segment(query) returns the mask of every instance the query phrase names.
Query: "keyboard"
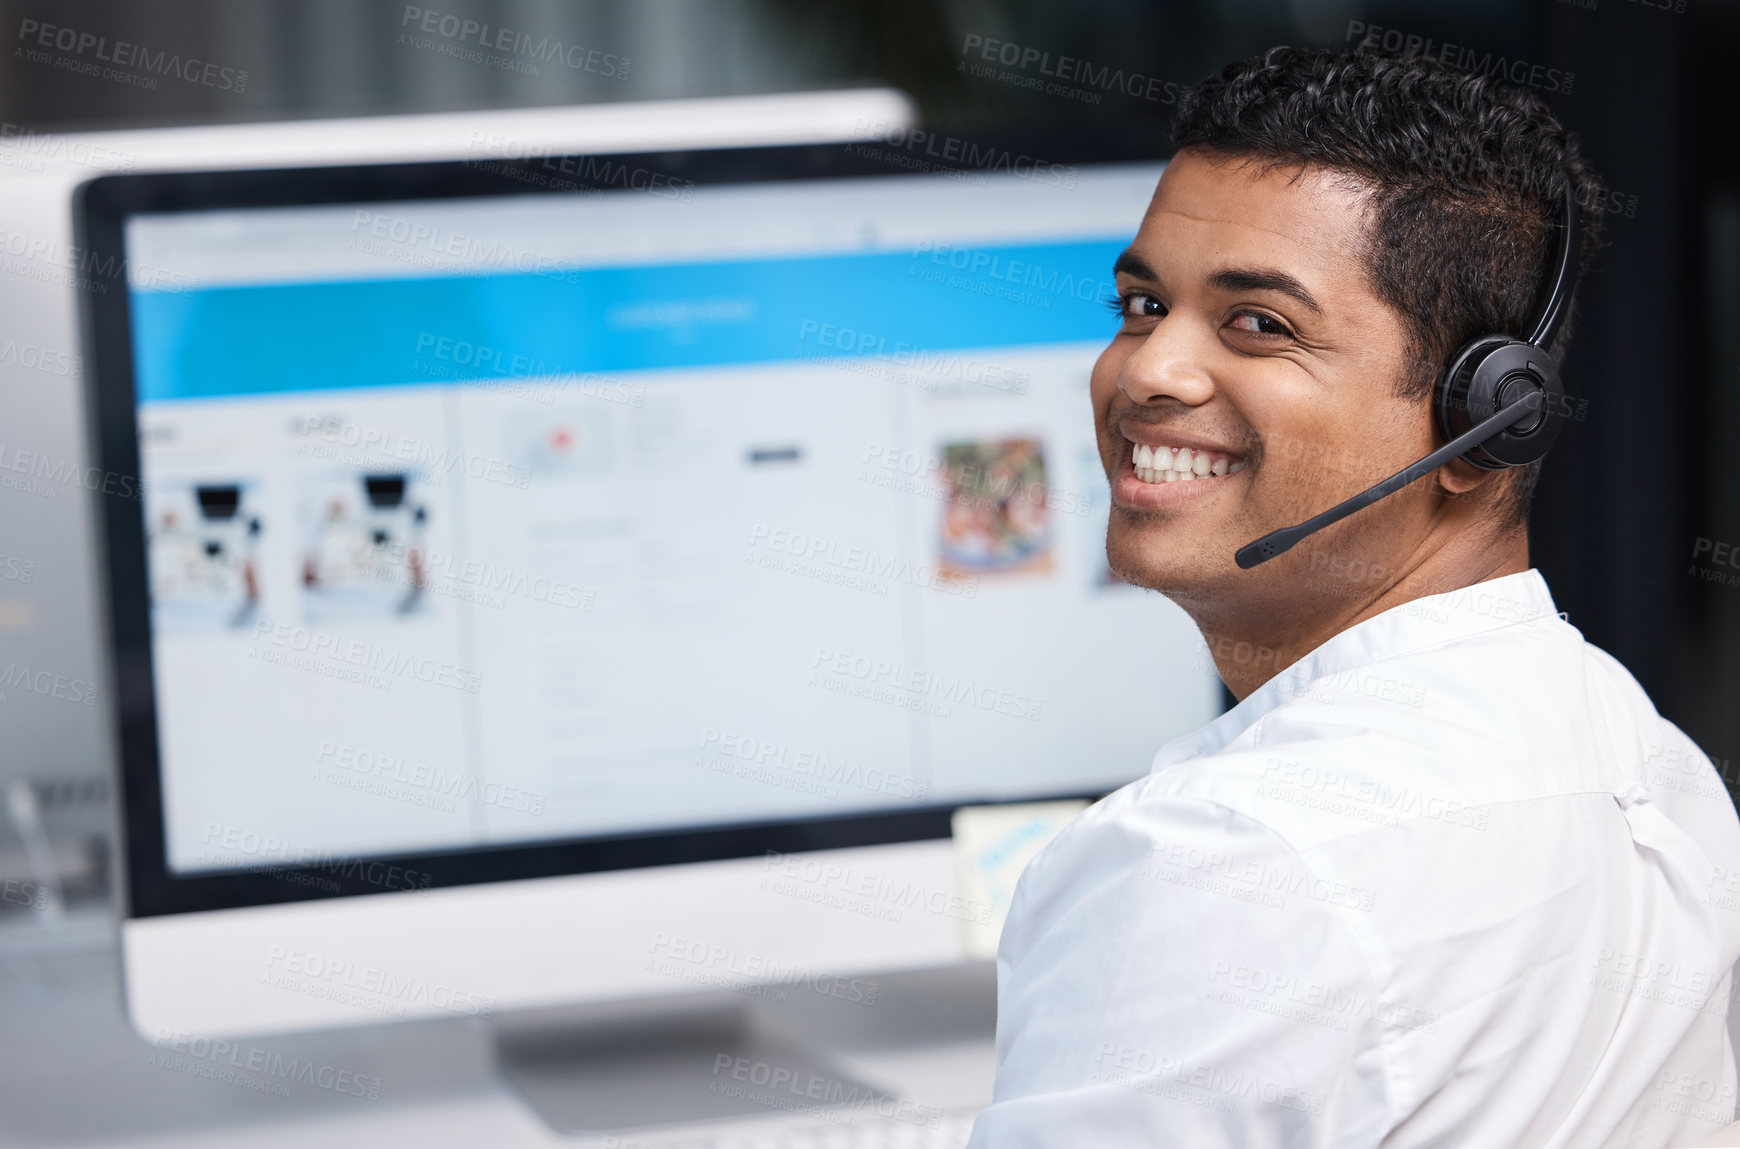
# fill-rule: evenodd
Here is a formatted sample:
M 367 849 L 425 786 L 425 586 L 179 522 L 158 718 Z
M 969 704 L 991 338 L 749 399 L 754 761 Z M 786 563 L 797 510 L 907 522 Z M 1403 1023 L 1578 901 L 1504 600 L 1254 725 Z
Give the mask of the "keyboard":
M 795 1126 L 672 1139 L 607 1138 L 604 1144 L 615 1149 L 965 1149 L 976 1114 L 976 1109 L 934 1112 L 926 1122 L 854 1115 L 850 1123 L 836 1125 L 811 1119 Z

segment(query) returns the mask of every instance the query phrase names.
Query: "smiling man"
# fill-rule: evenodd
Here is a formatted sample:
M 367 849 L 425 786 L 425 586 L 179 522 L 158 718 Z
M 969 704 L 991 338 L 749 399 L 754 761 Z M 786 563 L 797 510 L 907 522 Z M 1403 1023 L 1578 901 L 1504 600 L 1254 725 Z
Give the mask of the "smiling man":
M 1596 185 L 1576 146 L 1535 96 L 1435 62 L 1282 48 L 1233 66 L 1192 93 L 1174 129 L 1179 149 L 1117 270 L 1119 329 L 1092 375 L 1094 419 L 1113 498 L 1107 556 L 1125 581 L 1161 591 L 1191 614 L 1238 705 L 1207 728 L 1162 747 L 1150 775 L 1092 807 L 1033 862 L 1022 879 L 1000 949 L 996 1102 L 977 1121 L 973 1146 L 1665 1146 L 1693 1140 L 1734 1119 L 1736 1071 L 1726 1018 L 1740 931 L 1740 821 L 1709 760 L 1655 709 L 1630 674 L 1561 619 L 1528 556 L 1527 503 L 1539 463 L 1507 468 L 1477 446 L 1270 560 L 1243 570 L 1233 555 L 1254 539 L 1319 513 L 1445 445 L 1460 402 L 1436 402 L 1446 364 L 1472 339 L 1542 330 L 1550 354 L 1556 251 L 1575 269 L 1596 246 L 1563 219 Z M 1505 375 L 1497 394 L 1530 393 L 1523 375 Z M 1546 393 L 1506 433 L 1528 432 Z

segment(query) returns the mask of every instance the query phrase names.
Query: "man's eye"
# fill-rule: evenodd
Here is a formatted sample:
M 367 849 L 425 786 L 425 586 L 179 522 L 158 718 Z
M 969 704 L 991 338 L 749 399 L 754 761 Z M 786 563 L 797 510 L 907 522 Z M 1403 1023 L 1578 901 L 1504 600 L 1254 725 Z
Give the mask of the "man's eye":
M 1134 292 L 1110 298 L 1106 301 L 1109 309 L 1122 318 L 1160 317 L 1166 313 L 1164 307 L 1153 297 L 1144 293 Z
M 1232 320 L 1232 327 L 1245 333 L 1266 336 L 1288 336 L 1292 333 L 1283 323 L 1271 316 L 1255 312 L 1242 312 L 1235 315 Z

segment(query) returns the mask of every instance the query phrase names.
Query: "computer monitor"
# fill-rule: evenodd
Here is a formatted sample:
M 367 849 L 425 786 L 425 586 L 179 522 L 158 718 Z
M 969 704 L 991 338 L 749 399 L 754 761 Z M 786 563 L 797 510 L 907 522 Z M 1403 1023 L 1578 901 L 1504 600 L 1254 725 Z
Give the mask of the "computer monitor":
M 1112 260 L 1133 235 L 1161 168 L 1154 160 L 920 132 L 881 133 L 843 144 L 602 156 L 513 155 L 446 163 L 102 177 L 82 191 L 83 239 L 93 258 L 126 269 L 126 288 L 90 296 L 92 391 L 126 817 L 123 943 L 129 1012 L 141 1033 L 220 1036 L 679 994 L 734 981 L 839 976 L 958 963 L 976 904 L 956 891 L 948 827 L 959 806 L 1102 794 L 1144 773 L 1157 747 L 1218 713 L 1223 694 L 1191 621 L 1164 598 L 1119 582 L 1103 555 L 1108 496 L 1092 433 L 1087 376 L 1117 322 L 1106 310 Z

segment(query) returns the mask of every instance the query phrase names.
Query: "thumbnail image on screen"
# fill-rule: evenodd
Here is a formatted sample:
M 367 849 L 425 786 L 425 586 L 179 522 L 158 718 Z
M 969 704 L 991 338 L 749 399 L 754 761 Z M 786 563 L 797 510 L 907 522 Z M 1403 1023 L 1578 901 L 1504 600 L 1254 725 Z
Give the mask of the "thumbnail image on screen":
M 258 556 L 263 524 L 257 509 L 257 482 L 226 476 L 204 481 L 170 482 L 151 490 L 146 504 L 147 532 L 154 624 L 168 634 L 243 628 L 251 619 L 260 598 Z
M 939 543 L 940 567 L 945 576 L 994 575 L 1048 571 L 1053 568 L 1053 539 L 1047 495 L 1044 445 L 1037 438 L 950 443 L 943 448 L 943 475 L 947 490 Z

